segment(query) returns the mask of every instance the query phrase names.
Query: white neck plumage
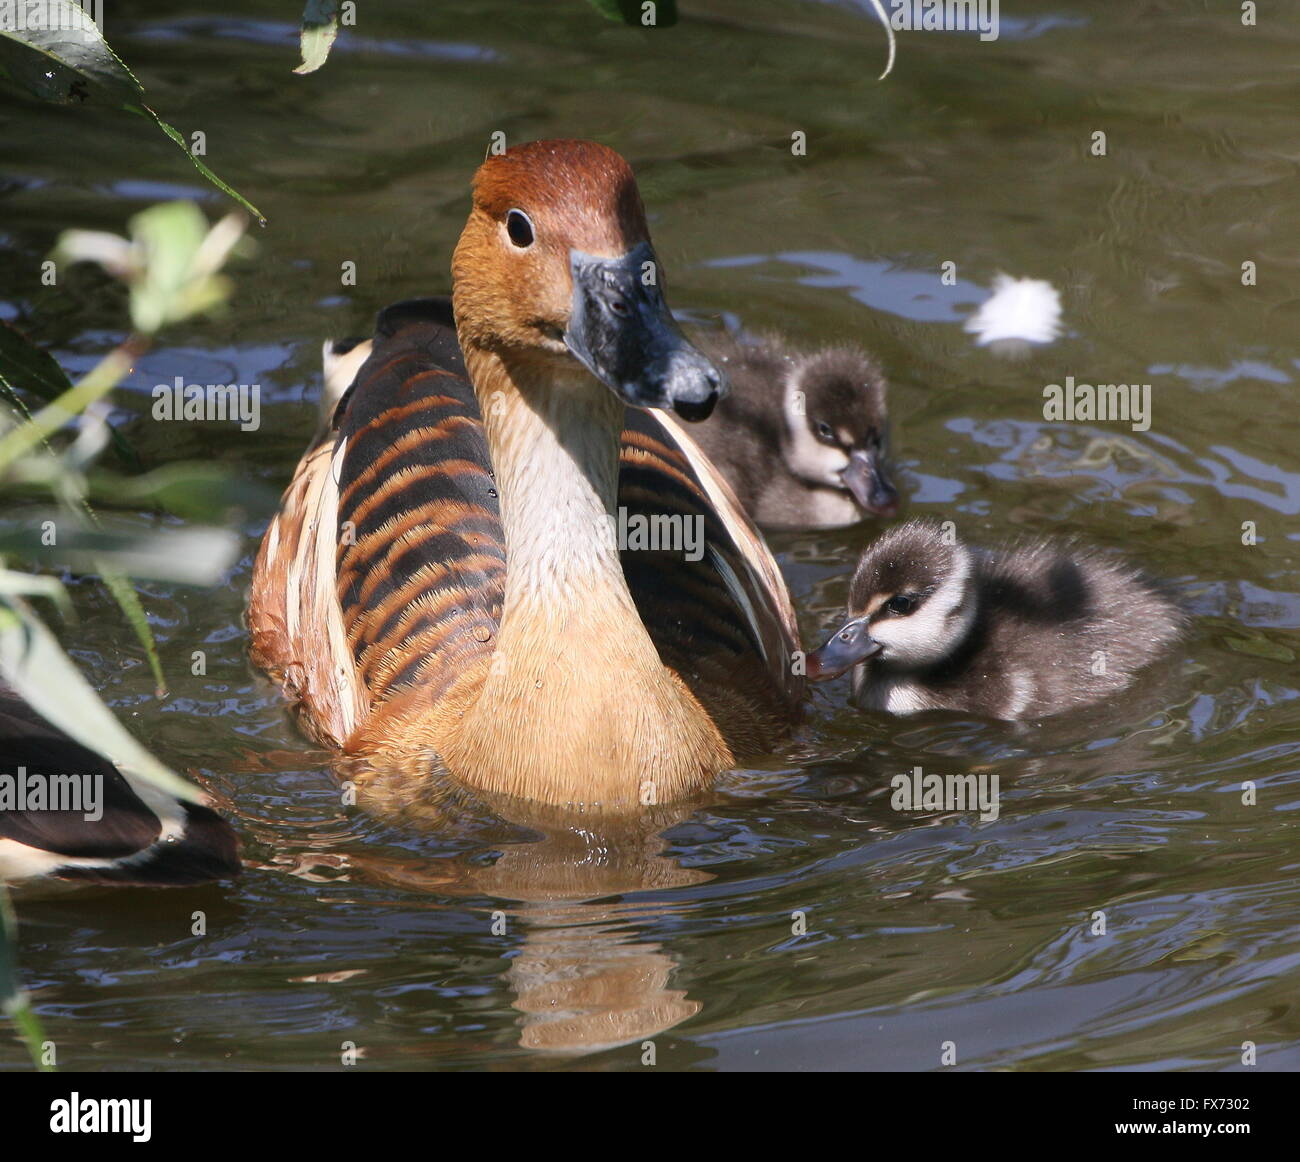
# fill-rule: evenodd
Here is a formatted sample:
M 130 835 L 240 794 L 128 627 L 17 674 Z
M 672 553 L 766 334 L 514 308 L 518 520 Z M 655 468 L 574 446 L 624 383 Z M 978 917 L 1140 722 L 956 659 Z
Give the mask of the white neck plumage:
M 730 764 L 731 756 L 708 715 L 676 675 L 666 670 L 633 602 L 620 562 L 614 524 L 623 405 L 583 369 L 556 369 L 541 360 L 513 367 L 494 354 L 467 347 L 467 363 L 481 403 L 499 495 L 506 542 L 507 572 L 500 632 L 482 690 L 444 754 L 449 770 L 474 771 L 474 782 L 494 790 L 557 803 L 625 806 L 677 797 Z

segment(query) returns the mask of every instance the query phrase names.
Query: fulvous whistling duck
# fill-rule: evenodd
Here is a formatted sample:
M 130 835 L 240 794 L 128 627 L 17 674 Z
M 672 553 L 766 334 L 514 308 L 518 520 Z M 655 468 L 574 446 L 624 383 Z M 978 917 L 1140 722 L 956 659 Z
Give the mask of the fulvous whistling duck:
M 569 807 L 618 810 L 685 797 L 744 756 L 770 752 L 795 719 L 803 682 L 791 660 L 799 642 L 789 597 L 774 560 L 723 480 L 678 421 L 704 419 L 726 387 L 717 369 L 686 341 L 670 315 L 635 180 L 621 156 L 590 141 L 549 141 L 520 146 L 484 162 L 474 179 L 472 208 L 452 262 L 452 313 L 438 299 L 399 304 L 381 313 L 371 348 L 328 425 L 301 461 L 256 559 L 249 604 L 252 658 L 279 680 L 309 734 L 349 756 L 354 779 L 414 798 L 438 778 L 475 790 Z M 700 552 L 619 542 L 618 530 L 650 527 L 701 530 Z

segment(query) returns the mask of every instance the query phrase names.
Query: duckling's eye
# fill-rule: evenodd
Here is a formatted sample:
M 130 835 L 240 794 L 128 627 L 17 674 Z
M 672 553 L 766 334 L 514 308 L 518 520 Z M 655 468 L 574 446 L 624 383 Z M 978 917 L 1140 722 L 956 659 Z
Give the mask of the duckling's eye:
M 825 443 L 830 444 L 835 443 L 834 434 L 829 424 L 824 421 L 819 421 L 816 426 L 816 431 L 818 439 Z
M 517 209 L 513 209 L 508 212 L 506 222 L 508 235 L 514 245 L 520 248 L 526 248 L 532 245 L 534 238 L 533 224 L 525 213 Z
M 894 596 L 884 603 L 883 609 L 887 613 L 894 616 L 902 616 L 911 613 L 917 604 L 916 599 L 908 595 L 900 594 Z

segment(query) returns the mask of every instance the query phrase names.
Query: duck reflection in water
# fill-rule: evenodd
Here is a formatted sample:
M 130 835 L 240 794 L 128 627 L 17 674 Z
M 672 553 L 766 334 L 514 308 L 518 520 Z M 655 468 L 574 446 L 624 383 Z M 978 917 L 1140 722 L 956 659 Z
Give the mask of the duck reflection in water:
M 664 832 L 686 821 L 703 803 L 693 801 L 645 808 L 640 814 L 578 812 L 504 797 L 468 796 L 450 786 L 414 805 L 385 796 L 386 779 L 370 768 L 364 809 L 408 830 L 453 836 L 486 828 L 499 837 L 502 822 L 515 831 L 505 843 L 495 837 L 457 856 L 435 859 L 389 858 L 357 844 L 338 864 L 350 879 L 382 884 L 405 891 L 501 901 L 503 939 L 517 946 L 503 979 L 515 996 L 511 1004 L 521 1012 L 519 1042 L 524 1049 L 585 1054 L 640 1041 L 667 1031 L 700 1012 L 702 1005 L 671 983 L 678 961 L 661 943 L 639 940 L 638 921 L 674 911 L 672 902 L 635 903 L 625 898 L 643 892 L 663 892 L 709 882 L 711 873 L 684 867 L 668 853 Z M 406 786 L 399 773 L 393 786 Z M 338 772 L 348 778 L 347 763 Z

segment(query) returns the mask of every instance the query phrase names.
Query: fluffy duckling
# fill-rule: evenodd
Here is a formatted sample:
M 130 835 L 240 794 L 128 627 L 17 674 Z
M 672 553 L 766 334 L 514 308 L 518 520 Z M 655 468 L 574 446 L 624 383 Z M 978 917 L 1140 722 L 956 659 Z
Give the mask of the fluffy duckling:
M 777 336 L 748 341 L 700 334 L 699 345 L 726 371 L 734 390 L 718 404 L 711 418 L 691 429 L 691 435 L 725 477 L 751 518 L 767 527 L 829 528 L 855 524 L 868 515 L 890 517 L 897 513 L 898 495 L 885 465 L 888 431 L 885 379 L 875 362 L 853 348 L 827 348 L 812 354 L 794 352 Z
M 825 681 L 852 669 L 854 698 L 862 708 L 906 714 L 933 709 L 947 709 L 1007 720 L 1036 719 L 1093 703 L 1129 687 L 1137 672 L 1167 650 L 1183 631 L 1186 617 L 1155 583 L 1130 566 L 1090 548 L 1035 540 L 993 551 L 965 546 L 950 533 L 951 526 L 914 520 L 890 530 L 865 550 L 850 587 L 848 622 L 807 659 L 808 678 Z

